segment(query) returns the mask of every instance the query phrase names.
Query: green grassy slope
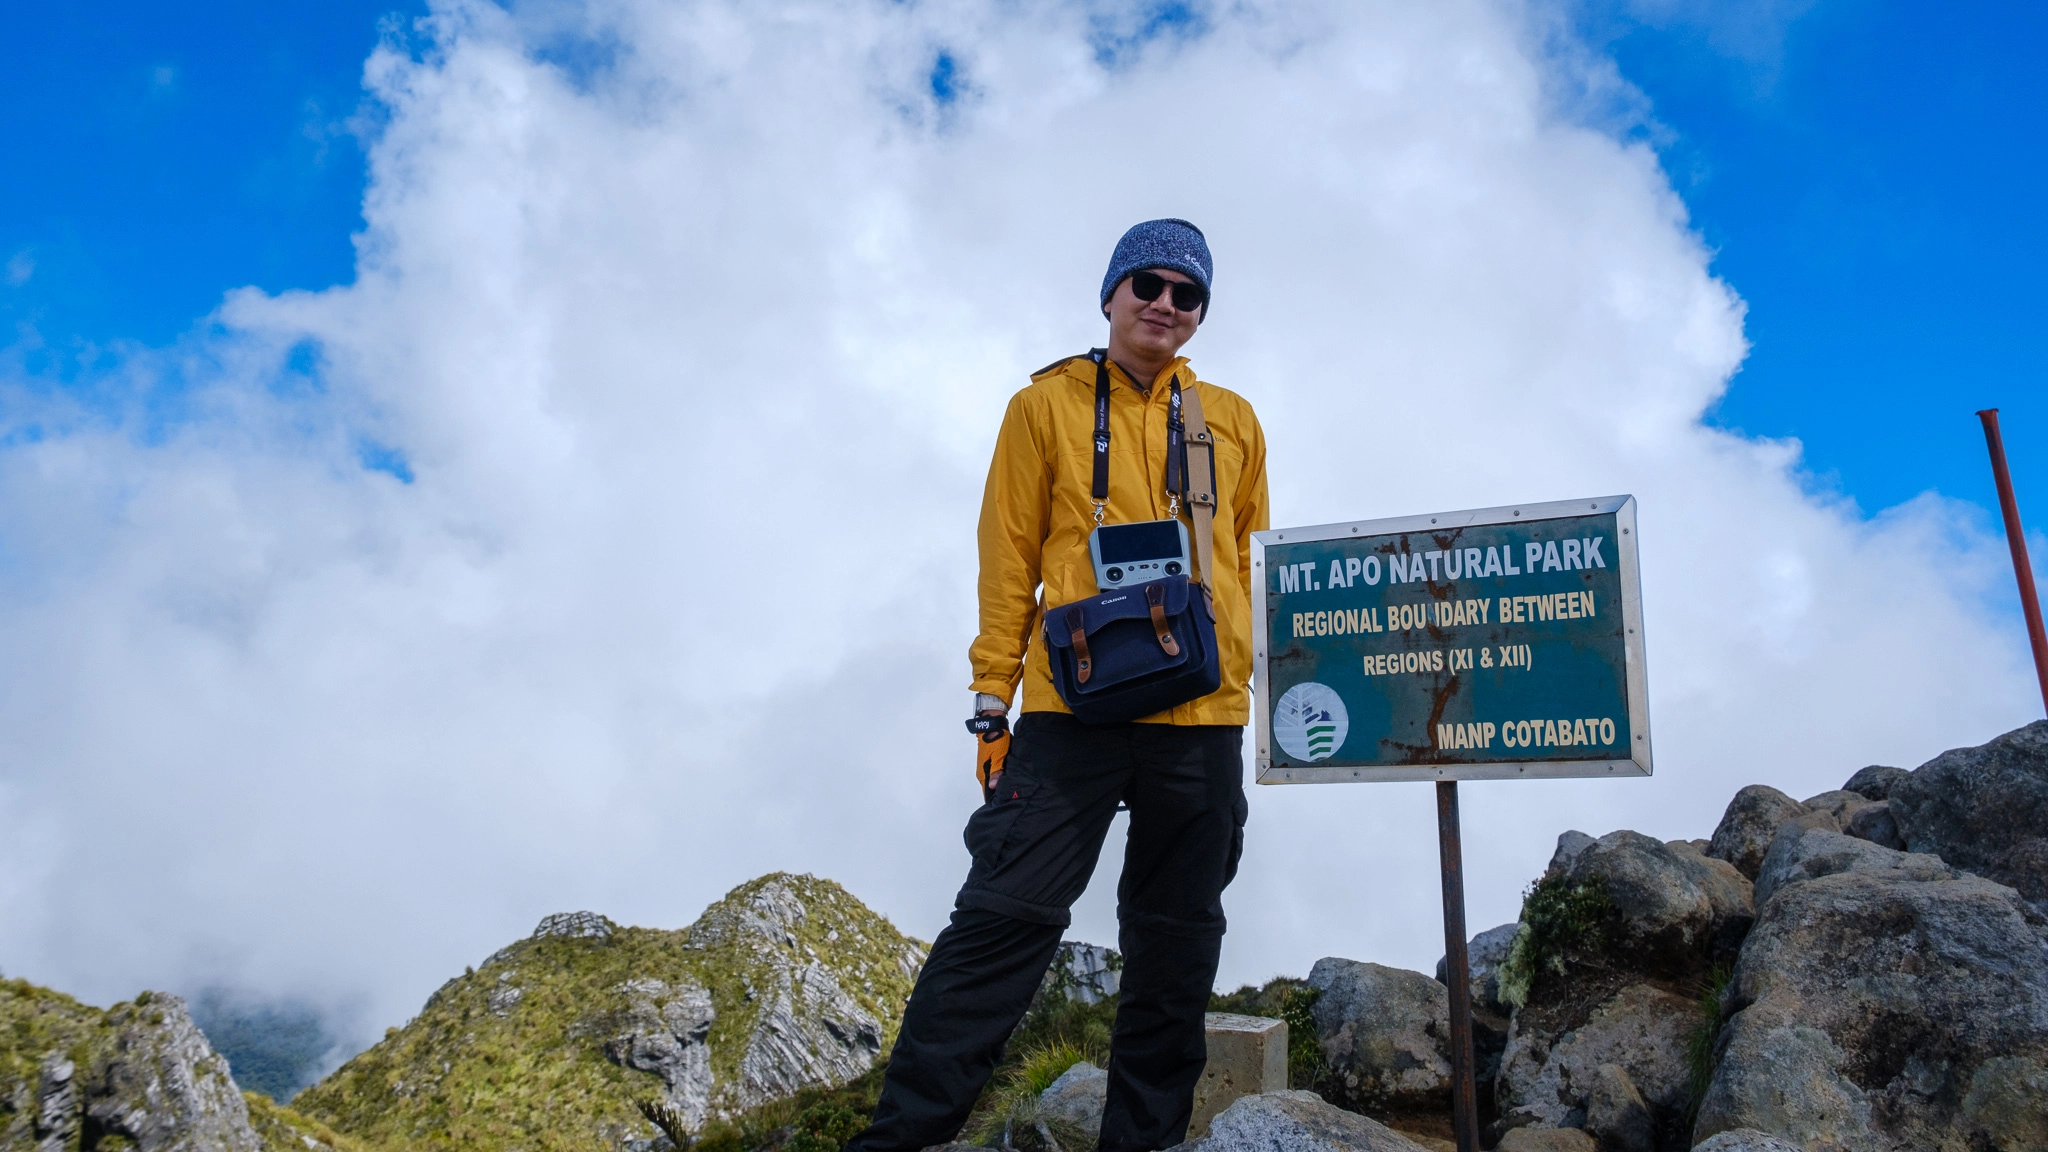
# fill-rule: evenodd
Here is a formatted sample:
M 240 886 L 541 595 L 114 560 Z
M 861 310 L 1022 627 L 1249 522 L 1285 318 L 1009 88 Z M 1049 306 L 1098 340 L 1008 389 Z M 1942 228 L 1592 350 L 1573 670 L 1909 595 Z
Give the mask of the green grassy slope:
M 685 931 L 611 927 L 607 936 L 546 935 L 517 942 L 435 992 L 416 1018 L 294 1099 L 293 1108 L 349 1136 L 394 1150 L 591 1151 L 657 1135 L 634 1104 L 660 1098 L 667 1087 L 661 1077 L 615 1064 L 616 1038 L 630 1023 L 628 982 L 706 989 L 717 1014 L 706 1036 L 712 1085 L 707 1118 L 734 1117 L 776 1095 L 777 1077 L 806 1074 L 772 1058 L 776 1029 L 760 1027 L 764 1012 L 794 1005 L 798 1014 L 832 990 L 877 1024 L 876 1050 L 886 1050 L 924 950 L 837 885 L 814 877 L 771 874 L 736 888 Z M 846 1075 L 812 1075 L 811 1082 L 850 1079 L 867 1065 Z

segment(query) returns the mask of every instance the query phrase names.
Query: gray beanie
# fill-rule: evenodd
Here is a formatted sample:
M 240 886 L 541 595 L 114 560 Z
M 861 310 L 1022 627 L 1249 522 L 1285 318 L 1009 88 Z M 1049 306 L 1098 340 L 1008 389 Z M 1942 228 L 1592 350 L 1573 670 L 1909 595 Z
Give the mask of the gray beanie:
M 1158 268 L 1168 269 L 1190 277 L 1209 294 L 1212 271 L 1211 255 L 1203 233 L 1194 225 L 1182 219 L 1167 218 L 1147 221 L 1133 226 L 1120 239 L 1113 253 L 1101 289 L 1099 304 L 1105 306 L 1120 282 L 1134 272 Z M 1202 314 L 1206 319 L 1206 302 Z

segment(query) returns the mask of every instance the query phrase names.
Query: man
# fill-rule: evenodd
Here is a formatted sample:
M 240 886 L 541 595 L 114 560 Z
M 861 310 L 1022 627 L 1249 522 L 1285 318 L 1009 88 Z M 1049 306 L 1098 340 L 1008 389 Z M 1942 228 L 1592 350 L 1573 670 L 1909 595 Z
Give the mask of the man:
M 1222 687 L 1203 697 L 1127 724 L 1082 725 L 1052 687 L 1042 631 L 1043 610 L 1097 594 L 1088 541 L 1096 521 L 1092 496 L 1097 361 L 1075 356 L 1042 370 L 1011 400 L 999 433 L 980 514 L 980 632 L 970 649 L 978 714 L 1001 718 L 1024 681 L 1022 712 L 1006 760 L 994 764 L 988 799 L 964 833 L 974 861 L 949 926 L 939 935 L 909 1002 L 872 1126 L 847 1145 L 862 1152 L 908 1152 L 955 1138 L 1049 965 L 1120 802 L 1131 812 L 1118 912 L 1124 960 L 1100 1142 L 1101 1152 L 1145 1152 L 1181 1143 L 1206 1055 L 1203 1021 L 1226 925 L 1219 896 L 1236 871 L 1244 833 L 1242 732 L 1250 713 L 1249 534 L 1267 526 L 1264 436 L 1249 405 L 1234 393 L 1198 380 L 1179 351 L 1207 315 L 1212 264 L 1204 235 L 1187 221 L 1168 219 L 1137 224 L 1117 244 L 1098 301 L 1110 325 L 1107 359 L 1112 378 L 1107 524 L 1165 519 L 1174 505 L 1165 483 L 1170 390 L 1195 388 L 1215 445 L 1214 572 L 1199 572 L 1213 594 Z

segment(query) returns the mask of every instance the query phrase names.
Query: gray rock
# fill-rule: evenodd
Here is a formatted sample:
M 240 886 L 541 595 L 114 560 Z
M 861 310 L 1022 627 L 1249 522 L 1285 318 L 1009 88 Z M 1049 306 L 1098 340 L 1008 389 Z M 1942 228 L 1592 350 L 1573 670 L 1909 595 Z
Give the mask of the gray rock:
M 614 1034 L 605 1042 L 605 1054 L 618 1065 L 657 1076 L 665 1086 L 664 1102 L 681 1114 L 689 1131 L 700 1130 L 709 1115 L 713 1079 L 708 1034 L 717 1016 L 708 989 L 687 983 L 673 986 L 658 979 L 642 978 L 622 983 L 611 990 L 613 995 L 624 999 L 626 1007 L 617 1014 Z
M 1647 982 L 1625 987 L 1597 1007 L 1583 1023 L 1555 1035 L 1527 1026 L 1519 1015 L 1512 1027 L 1497 1086 L 1503 1125 L 1547 1127 L 1578 1127 L 1588 1123 L 1590 1089 L 1602 1082 L 1601 1067 L 1613 1064 L 1624 1076 L 1640 1102 L 1656 1116 L 1679 1114 L 1687 1103 L 1689 1080 L 1684 1060 L 1685 1044 L 1697 1014 L 1693 1001 Z
M 1801 1146 L 1753 1129 L 1740 1129 L 1722 1132 L 1694 1146 L 1692 1152 L 1804 1152 Z
M 1890 766 L 1872 765 L 1859 770 L 1841 787 L 1845 790 L 1858 793 L 1872 800 L 1887 800 L 1892 789 L 1912 774 L 1906 770 Z
M 1286 1091 L 1242 1097 L 1213 1119 L 1208 1136 L 1179 1145 L 1184 1152 L 1423 1152 L 1421 1146 L 1369 1118 L 1332 1106 L 1310 1091 Z
M 1899 879 L 1938 881 L 1952 876 L 1956 871 L 1932 855 L 1904 853 L 1824 828 L 1801 827 L 1796 821 L 1782 830 L 1765 859 L 1754 890 L 1759 906 L 1788 884 L 1846 872 L 1859 872 Z
M 1331 1089 L 1339 1104 L 1366 1110 L 1440 1110 L 1448 1107 L 1451 1080 L 1448 991 L 1442 984 L 1420 973 L 1328 956 L 1314 964 L 1306 983 L 1322 991 L 1311 1010 L 1329 1069 Z
M 1497 1152 L 1599 1152 L 1599 1144 L 1587 1132 L 1571 1128 L 1525 1128 L 1509 1129 L 1497 1146 Z
M 552 914 L 541 919 L 531 937 L 537 939 L 555 936 L 603 940 L 609 938 L 616 930 L 616 924 L 601 914 L 588 911 Z
M 1846 830 L 1855 812 L 1874 802 L 1859 793 L 1846 790 L 1834 790 L 1814 796 L 1803 802 L 1803 806 L 1808 812 L 1825 814 L 1833 823 L 1836 830 Z
M 764 990 L 761 1009 L 740 1061 L 741 1099 L 759 1102 L 783 1098 L 810 1084 L 840 1084 L 866 1072 L 882 1049 L 882 1022 L 866 1010 L 843 988 L 830 968 L 815 960 L 799 968 L 781 967 L 772 974 L 773 986 Z
M 192 1021 L 181 998 L 160 994 L 146 994 L 108 1011 L 106 1022 L 113 1030 L 111 1045 L 98 1059 L 82 1092 L 85 1119 L 102 1134 L 127 1137 L 139 1152 L 261 1152 L 261 1142 L 251 1126 L 246 1105 L 224 1059 L 215 1054 Z
M 1609 1063 L 1595 1068 L 1593 1083 L 1588 1087 L 1585 1109 L 1587 1131 L 1597 1136 L 1605 1152 L 1656 1152 L 1656 1119 L 1622 1066 Z
M 1863 806 L 1853 812 L 1844 831 L 1850 835 L 1889 848 L 1900 850 L 1905 848 L 1905 844 L 1897 829 L 1888 801 L 1878 801 Z
M 1560 872 L 1568 868 L 1579 853 L 1594 843 L 1594 838 L 1584 832 L 1570 830 L 1560 834 L 1552 859 L 1547 867 L 1549 871 Z
M 1611 959 L 1632 970 L 1688 974 L 1701 970 L 1716 958 L 1733 955 L 1754 916 L 1751 884 L 1730 862 L 1672 848 L 1640 833 L 1624 830 L 1608 834 L 1580 851 L 1566 871 L 1566 879 L 1573 884 L 1602 881 L 1618 912 L 1619 937 L 1611 942 Z
M 1728 862 L 1747 878 L 1754 879 L 1765 853 L 1780 824 L 1806 811 L 1800 803 L 1777 789 L 1764 785 L 1750 785 L 1739 790 L 1728 806 L 1711 839 L 1707 855 Z
M 1039 997 L 1061 997 L 1084 1004 L 1096 1004 L 1117 997 L 1123 958 L 1114 949 L 1076 941 L 1062 941 L 1040 987 Z
M 39 1066 L 34 1134 L 37 1152 L 66 1152 L 75 1146 L 81 1113 L 76 1065 L 61 1053 L 53 1052 L 46 1056 Z
M 1468 944 L 1468 969 L 1471 999 L 1474 1006 L 1491 1012 L 1504 1014 L 1506 1010 L 1498 999 L 1498 970 L 1505 957 L 1520 926 L 1518 922 L 1510 922 L 1484 931 L 1474 936 Z M 1449 981 L 1447 958 L 1439 958 L 1436 970 L 1436 980 L 1448 987 Z
M 1952 865 L 2015 888 L 2038 909 L 2048 912 L 2048 719 L 2005 734 L 1982 746 L 1946 751 L 1897 783 L 1889 795 L 1892 816 L 1908 850 L 1936 854 Z
M 1811 1149 L 2017 1149 L 2044 1147 L 2048 1109 L 2048 925 L 2012 889 L 1947 868 L 1929 856 L 1900 853 L 1818 828 L 1782 831 L 1759 879 L 1767 894 L 1737 966 L 1713 1079 L 1702 1103 L 1694 1139 L 1743 1128 L 1766 1132 Z
M 1050 1117 L 1092 1135 L 1099 1131 L 1106 1098 L 1108 1080 L 1106 1071 L 1084 1060 L 1072 1066 L 1041 1093 L 1039 1102 L 1041 1115 Z

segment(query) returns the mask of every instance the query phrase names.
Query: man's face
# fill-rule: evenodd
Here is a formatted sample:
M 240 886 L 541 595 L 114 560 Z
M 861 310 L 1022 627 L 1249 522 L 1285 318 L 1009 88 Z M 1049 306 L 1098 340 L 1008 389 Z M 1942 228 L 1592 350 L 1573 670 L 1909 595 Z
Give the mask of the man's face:
M 1107 306 L 1114 341 L 1135 351 L 1171 360 L 1195 333 L 1202 310 L 1180 311 L 1174 307 L 1170 286 L 1150 302 L 1139 299 L 1132 290 L 1132 277 L 1126 277 L 1117 286 Z M 1169 269 L 1148 269 L 1150 273 L 1172 283 L 1195 283 L 1191 278 Z

